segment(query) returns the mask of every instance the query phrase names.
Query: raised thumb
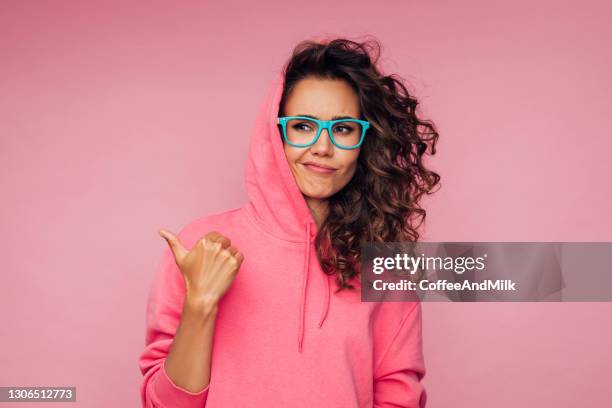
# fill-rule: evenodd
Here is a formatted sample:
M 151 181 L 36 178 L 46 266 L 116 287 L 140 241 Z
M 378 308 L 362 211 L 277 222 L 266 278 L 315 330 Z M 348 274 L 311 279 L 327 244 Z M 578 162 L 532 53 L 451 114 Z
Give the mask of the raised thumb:
M 163 237 L 167 242 L 172 252 L 177 263 L 179 263 L 186 256 L 188 252 L 181 243 L 179 239 L 172 233 L 163 229 L 158 231 L 159 235 Z

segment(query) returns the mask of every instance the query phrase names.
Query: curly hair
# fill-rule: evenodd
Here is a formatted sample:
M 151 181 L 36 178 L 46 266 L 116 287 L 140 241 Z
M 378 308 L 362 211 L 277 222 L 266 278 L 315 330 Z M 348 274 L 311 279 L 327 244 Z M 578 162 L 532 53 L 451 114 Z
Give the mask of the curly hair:
M 418 229 L 425 220 L 426 211 L 418 205 L 423 194 L 433 194 L 435 186 L 439 184 L 440 176 L 424 166 L 423 159 L 424 154 L 435 155 L 438 133 L 433 123 L 418 117 L 416 111 L 418 100 L 409 93 L 398 74 L 383 75 L 375 65 L 379 61 L 381 45 L 375 40 L 357 42 L 343 38 L 321 41 L 307 40 L 299 43 L 283 68 L 285 83 L 278 114 L 283 117 L 286 100 L 299 81 L 307 77 L 345 80 L 358 94 L 362 118 L 369 121 L 371 125 L 360 151 L 355 174 L 346 186 L 329 198 L 327 216 L 318 230 L 315 242 L 317 257 L 324 272 L 329 275 L 335 274 L 339 290 L 355 288 L 349 282 L 358 275 L 361 258 L 361 245 L 367 242 L 416 242 L 419 237 Z

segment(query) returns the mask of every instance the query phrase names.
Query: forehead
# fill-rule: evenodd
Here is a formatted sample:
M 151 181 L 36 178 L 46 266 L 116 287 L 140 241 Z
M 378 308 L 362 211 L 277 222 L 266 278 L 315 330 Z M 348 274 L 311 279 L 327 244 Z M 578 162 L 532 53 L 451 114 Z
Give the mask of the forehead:
M 351 86 L 343 80 L 331 79 L 305 78 L 297 83 L 287 99 L 285 106 L 285 115 L 292 116 L 306 114 L 318 117 L 322 119 L 328 119 L 337 115 L 358 117 L 360 113 L 359 101 L 358 96 Z

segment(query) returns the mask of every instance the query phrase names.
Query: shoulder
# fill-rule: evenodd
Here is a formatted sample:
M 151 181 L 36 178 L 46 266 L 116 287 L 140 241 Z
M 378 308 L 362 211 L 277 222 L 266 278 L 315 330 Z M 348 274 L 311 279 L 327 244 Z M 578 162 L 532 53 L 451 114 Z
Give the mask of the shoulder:
M 380 302 L 375 305 L 373 312 L 373 316 L 374 326 L 383 331 L 388 333 L 392 332 L 404 324 L 408 320 L 421 320 L 421 301 L 412 301 L 410 302 Z
M 216 231 L 222 234 L 227 235 L 231 234 L 236 228 L 241 218 L 244 207 L 237 207 L 223 211 L 205 215 L 187 222 L 179 232 L 179 236 L 184 245 L 190 247 L 210 231 Z

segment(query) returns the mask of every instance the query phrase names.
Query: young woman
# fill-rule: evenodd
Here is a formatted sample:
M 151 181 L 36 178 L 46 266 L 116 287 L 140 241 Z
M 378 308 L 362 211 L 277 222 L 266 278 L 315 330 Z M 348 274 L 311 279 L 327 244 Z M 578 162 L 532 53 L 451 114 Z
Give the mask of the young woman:
M 425 373 L 421 331 L 421 308 L 419 302 L 361 302 L 359 272 L 361 243 L 415 241 L 426 212 L 417 204 L 423 194 L 431 194 L 440 177 L 421 162 L 428 149 L 434 154 L 438 135 L 432 123 L 416 118 L 417 102 L 396 77 L 382 75 L 376 67 L 379 47 L 375 41 L 359 43 L 344 39 L 328 41 L 307 41 L 298 45 L 264 100 L 253 128 L 245 174 L 249 201 L 242 207 L 197 219 L 183 228 L 177 236 L 162 229 L 160 233 L 168 243 L 150 293 L 147 310 L 146 347 L 138 362 L 144 378 L 140 389 L 143 407 L 425 407 L 426 393 L 421 383 Z

